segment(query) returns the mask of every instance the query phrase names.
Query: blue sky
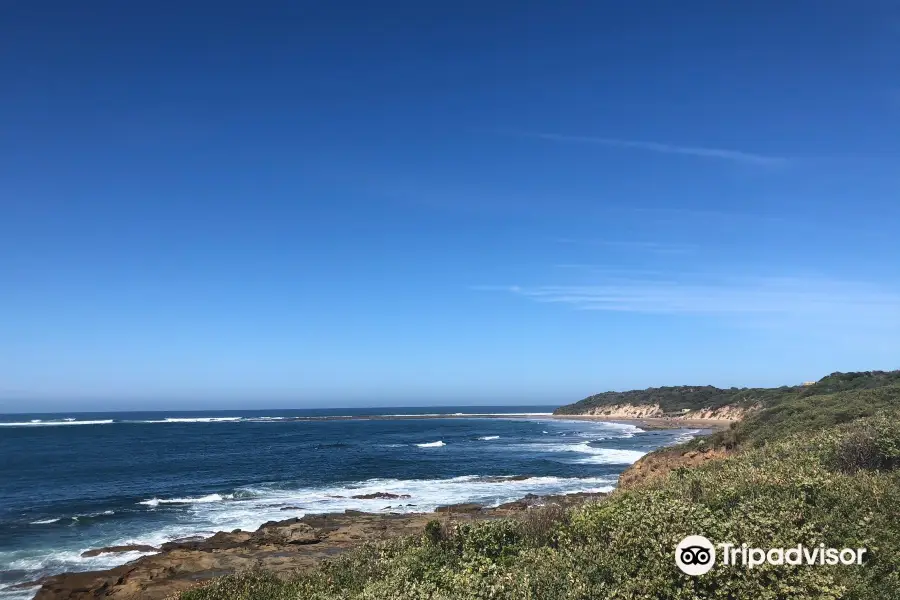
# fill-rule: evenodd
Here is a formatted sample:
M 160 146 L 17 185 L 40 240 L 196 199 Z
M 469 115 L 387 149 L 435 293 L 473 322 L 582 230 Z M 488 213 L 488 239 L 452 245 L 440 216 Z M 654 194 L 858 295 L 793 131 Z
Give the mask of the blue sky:
M 56 1 L 4 3 L 0 22 L 0 410 L 45 410 L 568 402 L 598 391 L 671 384 L 776 385 L 814 379 L 833 371 L 900 368 L 900 9 L 895 2 L 410 2 L 126 3 L 101 0 L 88 5 Z

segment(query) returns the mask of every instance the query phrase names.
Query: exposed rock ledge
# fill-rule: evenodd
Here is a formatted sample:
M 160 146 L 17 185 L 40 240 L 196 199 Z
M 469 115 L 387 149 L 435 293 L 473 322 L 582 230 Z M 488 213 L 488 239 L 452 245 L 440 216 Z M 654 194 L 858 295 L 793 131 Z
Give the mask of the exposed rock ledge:
M 469 504 L 439 507 L 435 513 L 379 514 L 348 511 L 344 513 L 312 515 L 264 524 L 255 532 L 221 532 L 207 539 L 164 543 L 157 553 L 108 570 L 79 573 L 68 573 L 46 578 L 38 583 L 41 587 L 34 600 L 90 600 L 103 599 L 128 600 L 160 600 L 171 597 L 205 580 L 254 567 L 261 567 L 276 573 L 286 573 L 310 567 L 322 560 L 333 557 L 362 542 L 421 532 L 428 521 L 434 519 L 476 520 L 513 516 L 533 505 L 551 502 L 568 505 L 601 498 L 606 494 L 579 493 L 555 496 L 526 496 L 520 500 L 492 508 Z M 104 548 L 96 551 L 120 551 L 120 548 Z
M 648 482 L 659 478 L 680 467 L 694 467 L 710 461 L 724 458 L 731 453 L 723 447 L 717 448 L 704 448 L 688 450 L 681 449 L 675 448 L 658 450 L 646 455 L 630 466 L 621 474 L 618 483 L 618 489 L 627 489 L 642 485 Z

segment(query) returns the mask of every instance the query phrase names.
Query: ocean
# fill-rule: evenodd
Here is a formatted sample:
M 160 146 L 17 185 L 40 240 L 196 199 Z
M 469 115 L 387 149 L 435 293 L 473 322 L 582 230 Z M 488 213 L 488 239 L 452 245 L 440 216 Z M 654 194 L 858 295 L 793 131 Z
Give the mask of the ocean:
M 141 553 L 107 554 L 85 559 L 80 554 L 88 549 L 116 545 L 145 544 L 153 546 L 181 538 L 237 529 L 253 530 L 266 521 L 350 509 L 374 512 L 420 512 L 450 503 L 471 502 L 496 505 L 525 495 L 612 490 L 623 469 L 651 449 L 685 440 L 700 432 L 696 428 L 646 431 L 632 425 L 550 418 L 551 407 L 459 407 L 299 410 L 0 415 L 0 600 L 30 599 L 35 590 L 14 589 L 16 585 L 60 572 L 105 569 L 140 557 Z M 352 499 L 375 491 L 410 495 L 402 500 Z

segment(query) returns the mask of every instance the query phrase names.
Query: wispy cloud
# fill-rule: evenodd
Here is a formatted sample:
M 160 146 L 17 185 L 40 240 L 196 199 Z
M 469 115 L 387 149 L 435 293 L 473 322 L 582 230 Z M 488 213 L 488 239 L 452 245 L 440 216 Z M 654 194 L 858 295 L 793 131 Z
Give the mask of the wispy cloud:
M 516 132 L 519 136 L 563 143 L 576 143 L 598 145 L 616 148 L 640 150 L 659 153 L 691 156 L 703 158 L 729 161 L 738 163 L 770 167 L 786 166 L 789 162 L 789 158 L 766 155 L 736 150 L 672 144 L 652 141 L 640 141 L 601 137 L 580 136 L 535 132 Z
M 881 289 L 871 284 L 816 278 L 723 278 L 698 282 L 676 277 L 667 278 L 617 278 L 604 281 L 596 285 L 563 285 L 507 286 L 504 291 L 542 303 L 559 304 L 586 311 L 611 311 L 656 314 L 742 317 L 782 317 L 791 320 L 814 320 L 821 323 L 844 324 L 853 322 L 895 326 L 900 325 L 900 293 Z

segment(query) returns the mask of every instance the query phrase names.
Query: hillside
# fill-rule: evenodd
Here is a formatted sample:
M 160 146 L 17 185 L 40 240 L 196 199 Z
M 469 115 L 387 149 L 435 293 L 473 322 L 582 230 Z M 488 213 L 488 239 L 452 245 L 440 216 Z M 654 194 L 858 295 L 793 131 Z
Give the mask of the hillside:
M 610 391 L 589 396 L 575 403 L 563 406 L 553 412 L 557 415 L 605 415 L 622 418 L 633 417 L 677 417 L 697 411 L 720 411 L 730 408 L 737 409 L 738 414 L 777 404 L 796 397 L 807 397 L 844 391 L 871 389 L 900 382 L 900 370 L 887 372 L 875 371 L 830 374 L 811 385 L 784 386 L 776 388 L 733 388 L 724 389 L 711 386 L 672 386 L 620 392 Z

